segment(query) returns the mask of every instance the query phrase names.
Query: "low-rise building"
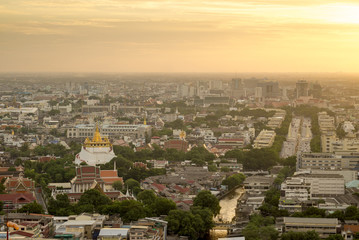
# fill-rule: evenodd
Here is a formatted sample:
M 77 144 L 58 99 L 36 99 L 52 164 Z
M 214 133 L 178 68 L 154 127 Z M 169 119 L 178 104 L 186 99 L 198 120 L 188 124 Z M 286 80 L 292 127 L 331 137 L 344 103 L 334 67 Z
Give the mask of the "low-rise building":
M 253 147 L 256 148 L 267 148 L 272 146 L 274 142 L 276 134 L 275 131 L 269 130 L 262 130 L 254 141 Z
M 247 192 L 251 195 L 258 195 L 263 194 L 267 191 L 269 190 L 269 189 L 272 185 L 274 181 L 274 178 L 270 176 L 251 176 L 246 178 L 243 184 L 246 191 Z
M 6 212 L 11 212 L 13 211 L 21 208 L 25 205 L 33 202 L 37 200 L 36 199 L 33 194 L 34 193 L 10 193 L 6 194 L 0 194 L 0 201 L 3 202 L 4 205 L 3 210 Z
M 129 137 L 138 138 L 145 138 L 147 134 L 147 136 L 151 137 L 151 126 L 147 125 L 139 124 L 103 124 L 100 129 L 101 135 L 110 137 L 115 138 L 121 138 L 125 136 Z M 96 126 L 93 124 L 81 124 L 83 125 L 78 125 L 67 130 L 67 138 L 80 138 L 84 139 L 88 137 L 90 138 L 93 137 Z
M 169 164 L 167 160 L 146 160 L 146 162 L 151 164 L 153 168 L 158 168 L 156 169 L 162 168 L 166 168 L 168 165 Z
M 310 198 L 322 197 L 327 196 L 334 196 L 341 195 L 345 194 L 345 182 L 343 176 L 336 174 L 298 174 L 293 177 L 288 179 L 282 183 L 281 187 L 282 195 L 289 198 L 295 198 L 304 201 Z
M 187 141 L 183 140 L 178 140 L 172 139 L 174 140 L 169 140 L 165 142 L 164 147 L 164 149 L 175 149 L 179 151 L 187 152 L 189 146 Z
M 334 170 L 352 170 L 359 171 L 359 152 L 336 152 L 334 153 L 303 153 L 298 156 L 297 161 L 297 165 L 298 169 L 311 169 Z
M 41 237 L 47 238 L 52 234 L 54 225 L 53 219 L 52 215 L 37 214 L 15 213 L 8 213 L 7 215 L 2 217 L 2 222 L 6 221 L 10 221 L 15 223 L 19 225 L 20 229 L 19 230 L 13 232 L 18 232 L 18 231 L 26 233 L 27 234 L 36 237 L 36 238 Z M 24 233 L 23 236 L 25 236 Z
M 219 166 L 220 168 L 225 167 L 230 169 L 231 171 L 236 172 L 242 172 L 243 170 L 243 164 L 237 163 L 220 163 Z
M 336 218 L 307 218 L 287 217 L 283 217 L 281 218 L 277 218 L 276 223 L 278 227 L 283 233 L 291 231 L 296 232 L 301 232 L 314 231 L 318 233 L 321 238 L 326 238 L 333 234 L 340 233 L 340 221 Z
M 10 177 L 6 179 L 4 183 L 6 193 L 30 193 L 34 192 L 35 188 L 35 182 L 32 180 L 28 178 L 23 177 L 23 175 L 24 174 L 20 173 L 19 177 Z

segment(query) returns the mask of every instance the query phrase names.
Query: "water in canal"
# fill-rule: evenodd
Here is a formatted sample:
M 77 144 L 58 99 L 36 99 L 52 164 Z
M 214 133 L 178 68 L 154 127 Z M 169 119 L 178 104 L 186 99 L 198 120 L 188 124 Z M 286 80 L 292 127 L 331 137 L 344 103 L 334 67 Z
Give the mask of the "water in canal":
M 215 222 L 220 223 L 231 223 L 234 217 L 238 199 L 241 197 L 244 192 L 245 191 L 241 188 L 237 188 L 233 193 L 228 195 L 224 198 L 219 203 L 221 207 L 220 213 L 214 218 Z M 210 232 L 210 239 L 212 240 L 216 240 L 219 238 L 226 237 L 227 233 L 227 230 L 213 228 Z

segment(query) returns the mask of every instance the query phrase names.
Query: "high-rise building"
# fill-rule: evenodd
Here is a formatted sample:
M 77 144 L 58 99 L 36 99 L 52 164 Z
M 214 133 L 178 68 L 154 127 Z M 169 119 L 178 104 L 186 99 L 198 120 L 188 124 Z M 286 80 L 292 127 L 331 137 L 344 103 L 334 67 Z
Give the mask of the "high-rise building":
M 305 97 L 309 96 L 309 86 L 308 82 L 304 80 L 301 80 L 296 83 L 296 94 L 297 98 L 301 97 Z
M 210 81 L 210 89 L 213 90 L 222 90 L 223 88 L 223 84 L 222 80 L 214 80 Z
M 232 78 L 231 89 L 231 97 L 238 98 L 244 97 L 246 96 L 244 86 L 242 79 L 238 78 L 234 78 L 233 80 Z
M 312 88 L 311 93 L 312 94 L 314 98 L 321 98 L 322 94 L 322 88 L 320 84 L 318 83 L 314 83 Z
M 182 84 L 178 86 L 178 97 L 182 98 L 187 97 L 189 97 L 189 86 L 184 84 Z
M 256 87 L 255 90 L 255 97 L 256 101 L 261 102 L 263 101 L 263 97 L 262 88 L 260 87 Z
M 234 78 L 233 80 L 232 78 L 232 89 L 236 90 L 243 89 L 244 85 L 243 87 L 243 83 L 242 79 L 238 78 Z
M 257 84 L 257 86 L 262 88 L 262 97 L 265 98 L 275 98 L 280 97 L 281 93 L 280 91 L 278 82 L 270 81 L 265 81 Z

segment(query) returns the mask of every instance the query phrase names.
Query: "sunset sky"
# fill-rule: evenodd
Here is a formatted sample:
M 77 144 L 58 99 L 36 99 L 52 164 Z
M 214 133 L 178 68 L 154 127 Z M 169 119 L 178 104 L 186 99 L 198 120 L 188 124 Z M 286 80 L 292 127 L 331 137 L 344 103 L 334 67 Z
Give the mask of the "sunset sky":
M 359 1 L 299 0 L 282 1 L 278 0 L 231 1 L 221 0 L 155 0 L 151 1 L 137 0 L 0 0 L 0 72 L 18 71 L 65 72 L 338 72 L 359 72 Z

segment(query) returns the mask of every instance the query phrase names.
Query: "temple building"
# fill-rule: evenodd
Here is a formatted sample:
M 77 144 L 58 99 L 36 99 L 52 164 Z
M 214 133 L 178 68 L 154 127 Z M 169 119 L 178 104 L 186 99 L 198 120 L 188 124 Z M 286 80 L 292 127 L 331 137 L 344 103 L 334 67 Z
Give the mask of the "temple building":
M 116 190 L 112 186 L 114 182 L 119 181 L 123 182 L 122 177 L 119 177 L 114 165 L 114 170 L 101 170 L 99 166 L 81 166 L 76 166 L 76 176 L 71 180 L 70 185 L 71 188 L 66 192 L 58 191 L 59 190 L 51 186 L 52 192 L 52 196 L 55 198 L 57 194 L 66 193 L 68 196 L 71 202 L 76 202 L 80 199 L 82 194 L 86 191 L 92 189 L 96 189 L 98 190 L 107 196 L 112 200 L 134 199 L 133 195 L 124 194 L 120 191 Z
M 87 164 L 87 165 L 94 166 L 100 164 L 105 164 L 115 157 L 116 157 L 113 151 L 112 145 L 107 137 L 102 138 L 100 132 L 98 128 L 96 125 L 96 129 L 92 140 L 88 138 L 87 137 L 83 145 L 80 153 L 76 155 L 75 160 L 75 164 L 79 164 L 83 162 Z
M 102 189 L 104 189 L 104 181 L 101 179 L 100 172 L 101 171 L 99 167 L 91 166 L 83 166 L 79 167 L 76 167 L 76 175 L 71 181 L 71 192 L 74 193 L 82 193 L 86 191 L 87 190 L 92 189 L 97 187 L 97 185 Z
M 35 182 L 32 180 L 28 178 L 23 177 L 23 173 L 21 173 L 20 172 L 19 177 L 9 177 L 5 180 L 4 184 L 5 188 L 5 192 L 10 193 L 33 193 L 35 189 Z

